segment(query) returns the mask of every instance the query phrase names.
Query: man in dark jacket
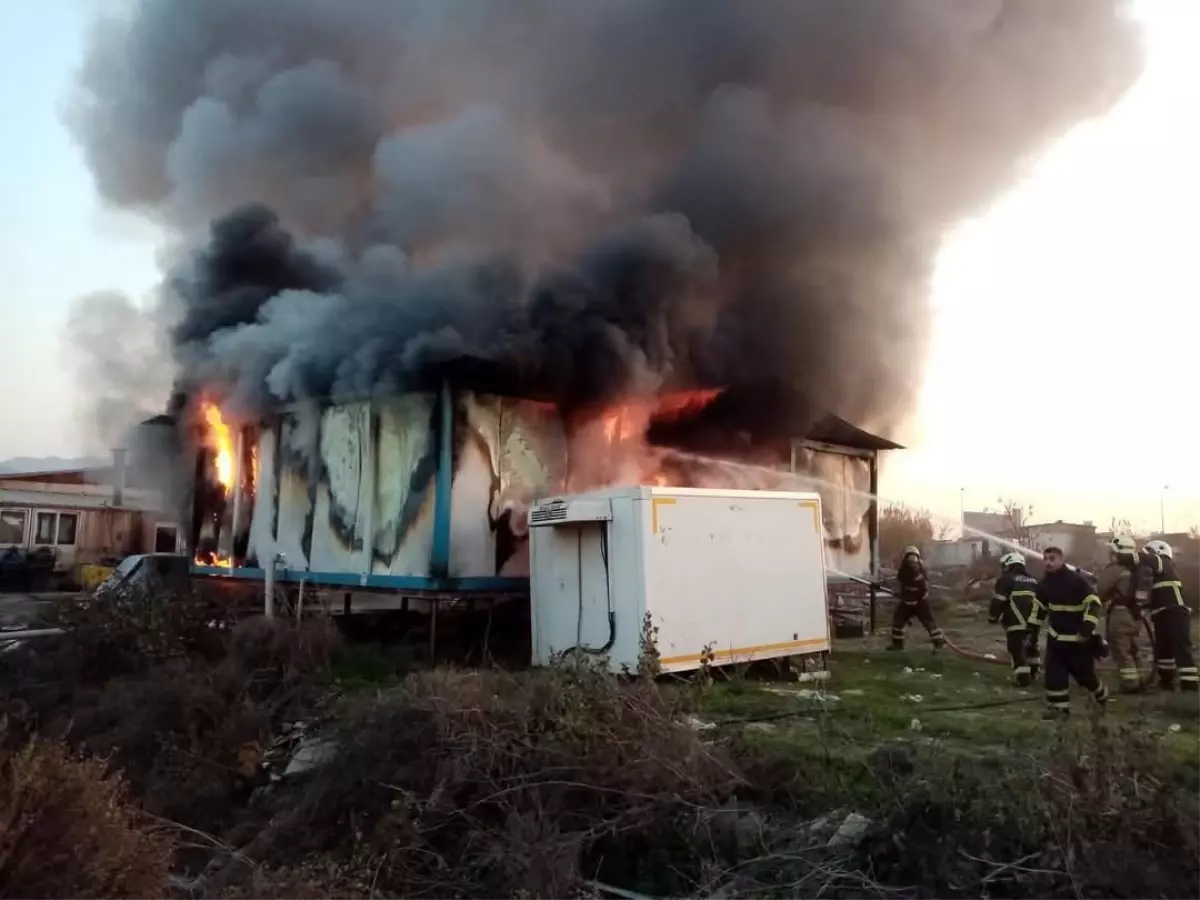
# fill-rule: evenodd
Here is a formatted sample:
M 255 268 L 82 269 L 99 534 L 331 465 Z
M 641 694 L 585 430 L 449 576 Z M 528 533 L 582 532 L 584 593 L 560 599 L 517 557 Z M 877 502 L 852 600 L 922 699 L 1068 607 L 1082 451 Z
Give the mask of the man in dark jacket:
M 1097 659 L 1108 655 L 1107 642 L 1098 634 L 1100 600 L 1083 574 L 1066 564 L 1062 550 L 1051 546 L 1044 551 L 1045 574 L 1036 591 L 1037 604 L 1031 617 L 1037 625 L 1044 625 L 1046 636 L 1044 687 L 1048 705 L 1047 718 L 1065 718 L 1070 712 L 1069 690 L 1071 679 L 1087 690 L 1095 701 L 1103 705 L 1108 699 L 1108 691 L 1097 675 L 1095 665 Z
M 989 609 L 989 622 L 1002 624 L 1006 633 L 1006 642 L 1011 661 L 1014 681 L 1017 686 L 1026 688 L 1036 676 L 1039 665 L 1037 649 L 1037 627 L 1030 624 L 1036 602 L 1037 580 L 1026 572 L 1024 556 L 1018 552 L 1010 552 L 1001 558 L 1002 573 L 995 582 L 993 599 Z
M 905 630 L 908 623 L 915 616 L 927 630 L 935 649 L 941 648 L 945 642 L 944 634 L 936 624 L 931 610 L 927 577 L 919 551 L 915 546 L 906 547 L 898 573 L 900 589 L 893 617 L 890 650 L 904 650 Z

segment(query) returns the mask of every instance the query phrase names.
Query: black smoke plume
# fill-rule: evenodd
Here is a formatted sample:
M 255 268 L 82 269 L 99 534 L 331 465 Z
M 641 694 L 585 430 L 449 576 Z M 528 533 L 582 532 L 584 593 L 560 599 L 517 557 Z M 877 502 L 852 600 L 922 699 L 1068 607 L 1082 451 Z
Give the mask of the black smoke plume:
M 106 201 L 147 215 L 186 247 L 164 282 L 156 315 L 169 326 L 180 395 L 208 386 L 248 409 L 296 399 L 359 397 L 453 379 L 476 389 L 544 397 L 576 409 L 631 393 L 710 385 L 756 401 L 736 406 L 761 423 L 806 419 L 811 403 L 873 427 L 896 426 L 913 405 L 929 334 L 925 299 L 936 251 L 947 229 L 1015 182 L 1038 152 L 1077 121 L 1103 113 L 1137 77 L 1141 63 L 1139 34 L 1110 0 L 414 0 L 139 0 L 123 16 L 97 24 L 70 108 L 70 121 Z

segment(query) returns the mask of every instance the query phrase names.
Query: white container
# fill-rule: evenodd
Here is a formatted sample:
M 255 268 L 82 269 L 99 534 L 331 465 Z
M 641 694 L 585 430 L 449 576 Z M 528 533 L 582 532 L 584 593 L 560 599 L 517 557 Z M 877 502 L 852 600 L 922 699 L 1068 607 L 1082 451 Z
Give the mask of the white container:
M 826 651 L 830 648 L 820 497 L 814 493 L 651 487 L 629 487 L 545 499 L 529 510 L 531 562 L 531 627 L 534 665 L 547 665 L 564 654 L 581 652 L 607 656 L 612 671 L 637 669 L 646 614 L 657 629 L 656 646 L 662 671 L 677 672 L 698 669 L 706 647 L 711 647 L 714 666 Z

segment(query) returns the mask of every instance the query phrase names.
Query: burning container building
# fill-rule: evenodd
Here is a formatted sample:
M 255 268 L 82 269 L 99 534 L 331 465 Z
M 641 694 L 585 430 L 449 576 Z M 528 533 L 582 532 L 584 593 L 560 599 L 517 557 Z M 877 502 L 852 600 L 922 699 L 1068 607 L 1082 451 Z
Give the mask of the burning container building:
M 529 565 L 527 511 L 535 499 L 612 484 L 667 484 L 683 486 L 816 490 L 822 495 L 827 566 L 831 572 L 866 577 L 877 569 L 875 493 L 879 452 L 899 446 L 828 415 L 807 429 L 804 436 L 756 443 L 755 464 L 654 444 L 655 432 L 677 426 L 720 394 L 714 391 L 667 395 L 623 404 L 583 416 L 563 416 L 553 403 L 458 389 L 447 383 L 436 389 L 358 402 L 283 407 L 252 423 L 226 422 L 216 406 L 199 406 L 191 542 L 195 575 L 264 581 L 308 588 L 333 599 L 333 612 L 350 612 L 421 604 L 421 597 L 523 594 L 528 590 Z

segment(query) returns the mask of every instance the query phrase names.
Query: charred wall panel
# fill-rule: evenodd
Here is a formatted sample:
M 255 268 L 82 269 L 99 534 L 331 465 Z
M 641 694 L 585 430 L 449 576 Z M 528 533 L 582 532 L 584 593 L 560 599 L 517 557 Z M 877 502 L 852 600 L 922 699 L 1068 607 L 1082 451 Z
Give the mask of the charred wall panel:
M 278 516 L 275 545 L 276 551 L 284 555 L 286 569 L 309 569 L 306 535 L 312 510 L 308 480 L 309 467 L 306 450 L 305 431 L 295 415 L 287 414 L 281 418 L 279 425 L 280 450 L 277 456 L 278 498 Z
M 839 453 L 796 447 L 797 488 L 815 491 L 821 495 L 827 566 L 833 579 L 840 573 L 864 577 L 870 575 L 871 561 L 868 530 L 870 505 L 870 464 L 868 459 Z
M 552 407 L 525 400 L 463 392 L 456 397 L 450 574 L 459 577 L 523 577 L 529 574 L 527 511 L 534 499 L 562 491 L 567 457 L 565 435 L 561 419 Z
M 430 393 L 404 395 L 376 403 L 376 475 L 374 483 L 372 574 L 429 576 L 434 532 L 434 505 L 437 462 L 437 395 Z
M 253 501 L 248 513 L 250 526 L 246 565 L 252 567 L 268 565 L 273 557 L 274 547 L 275 510 L 278 499 L 277 456 L 278 438 L 277 426 L 264 428 L 260 431 L 257 446 L 257 476 Z

